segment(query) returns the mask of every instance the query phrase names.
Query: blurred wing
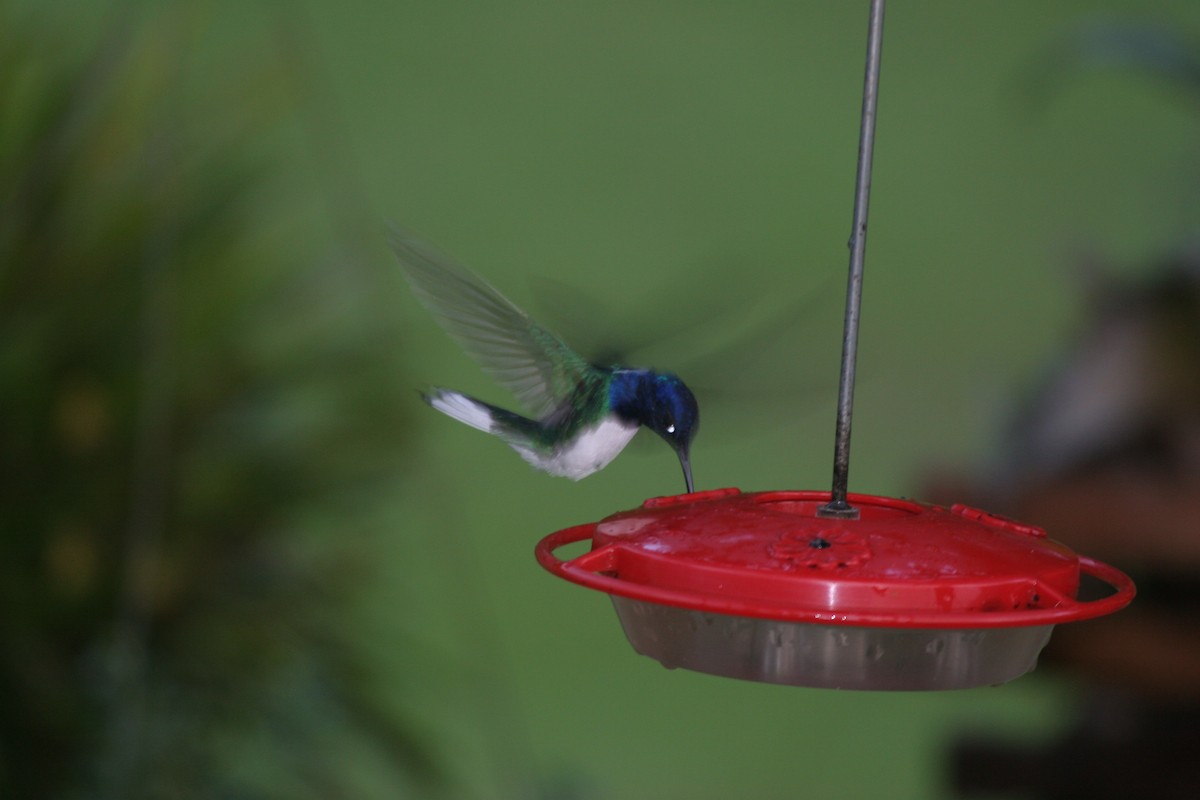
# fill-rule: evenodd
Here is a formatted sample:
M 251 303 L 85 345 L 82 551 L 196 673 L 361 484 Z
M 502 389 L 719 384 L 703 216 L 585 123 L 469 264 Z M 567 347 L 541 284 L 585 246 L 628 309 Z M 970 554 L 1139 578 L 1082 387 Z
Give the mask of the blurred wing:
M 514 394 L 527 411 L 540 418 L 552 412 L 593 368 L 551 332 L 543 328 L 479 276 L 404 232 L 392 227 L 390 241 L 406 276 L 418 298 L 444 328 L 485 370 Z

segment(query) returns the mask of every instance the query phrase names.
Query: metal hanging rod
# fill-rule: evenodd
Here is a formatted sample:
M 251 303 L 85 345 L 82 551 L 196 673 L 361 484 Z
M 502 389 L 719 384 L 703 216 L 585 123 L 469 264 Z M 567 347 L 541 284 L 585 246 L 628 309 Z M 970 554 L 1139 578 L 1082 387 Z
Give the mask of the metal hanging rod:
M 858 511 L 847 502 L 851 425 L 863 273 L 865 256 L 868 212 L 880 67 L 885 0 L 872 0 L 870 6 L 867 53 L 852 231 L 849 243 L 850 255 L 837 416 L 831 500 L 819 510 L 822 516 L 841 517 L 857 517 Z

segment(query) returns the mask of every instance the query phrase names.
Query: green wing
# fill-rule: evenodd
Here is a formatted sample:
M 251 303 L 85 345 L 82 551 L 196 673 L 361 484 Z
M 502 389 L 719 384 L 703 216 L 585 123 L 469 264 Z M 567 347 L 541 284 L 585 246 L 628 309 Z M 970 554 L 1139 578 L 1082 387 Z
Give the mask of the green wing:
M 528 412 L 540 418 L 560 407 L 567 396 L 581 381 L 587 380 L 594 369 L 555 335 L 532 320 L 528 315 L 480 277 L 430 246 L 393 227 L 390 238 L 392 247 L 416 295 L 442 326 L 485 370 L 513 393 Z

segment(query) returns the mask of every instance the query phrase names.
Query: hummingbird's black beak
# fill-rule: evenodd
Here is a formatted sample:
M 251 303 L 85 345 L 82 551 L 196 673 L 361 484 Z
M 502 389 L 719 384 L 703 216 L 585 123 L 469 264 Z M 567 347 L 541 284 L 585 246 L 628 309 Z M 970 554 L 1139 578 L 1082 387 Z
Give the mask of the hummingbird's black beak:
M 686 483 L 687 493 L 694 493 L 694 486 L 688 449 L 684 446 L 676 450 L 682 467 Z

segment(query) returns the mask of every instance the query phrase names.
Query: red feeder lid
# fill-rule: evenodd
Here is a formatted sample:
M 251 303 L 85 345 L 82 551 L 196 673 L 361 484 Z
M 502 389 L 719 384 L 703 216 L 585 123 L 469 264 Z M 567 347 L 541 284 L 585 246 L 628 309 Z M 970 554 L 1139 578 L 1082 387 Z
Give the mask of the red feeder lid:
M 1134 596 L 1134 584 L 1121 571 L 1083 556 L 1050 539 L 1043 530 L 958 504 L 949 509 L 905 500 L 863 495 L 848 497 L 861 516 L 854 520 L 820 517 L 817 510 L 829 500 L 829 492 L 783 491 L 746 494 L 732 488 L 647 500 L 642 507 L 552 534 L 540 542 L 535 553 L 544 568 L 564 579 L 620 597 L 696 611 L 791 622 L 882 628 L 971 629 L 1050 625 L 1102 616 L 1126 606 Z M 1075 600 L 1082 573 L 1114 586 L 1113 594 L 1090 602 Z M 593 543 L 590 552 L 564 562 L 553 555 L 557 547 L 587 539 Z

